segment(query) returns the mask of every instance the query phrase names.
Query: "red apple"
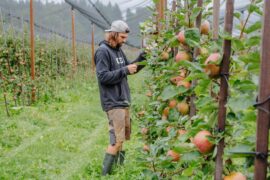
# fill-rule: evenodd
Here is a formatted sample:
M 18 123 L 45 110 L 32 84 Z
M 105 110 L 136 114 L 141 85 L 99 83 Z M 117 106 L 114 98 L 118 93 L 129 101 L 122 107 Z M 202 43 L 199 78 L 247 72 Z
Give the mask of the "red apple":
M 180 157 L 180 154 L 172 150 L 170 150 L 167 152 L 167 156 L 171 157 L 172 159 L 172 161 L 179 161 Z
M 210 30 L 210 25 L 209 21 L 205 20 L 201 25 L 200 28 L 201 35 L 202 34 L 208 35 Z
M 245 177 L 242 173 L 238 172 L 233 172 L 231 173 L 227 176 L 224 177 L 224 180 L 246 180 L 247 179 L 246 176 Z
M 150 147 L 148 145 L 144 144 L 143 149 L 144 151 L 149 152 L 150 151 Z
M 181 51 L 177 53 L 175 57 L 175 61 L 178 62 L 182 61 L 183 60 L 188 60 L 188 61 L 192 58 L 190 56 L 187 52 L 183 51 Z
M 144 127 L 141 129 L 141 133 L 145 135 L 148 133 L 148 128 Z
M 188 114 L 189 110 L 189 105 L 185 102 L 181 102 L 177 104 L 177 110 L 183 115 L 184 115 Z
M 211 137 L 212 135 L 209 131 L 205 130 L 201 130 L 203 131 L 198 132 L 195 136 L 193 140 L 193 142 L 199 151 L 200 152 L 203 154 L 209 153 L 212 150 L 214 146 L 214 144 L 213 144 L 209 141 L 207 137 Z
M 185 32 L 184 31 L 180 31 L 177 36 L 178 41 L 183 44 L 185 44 Z

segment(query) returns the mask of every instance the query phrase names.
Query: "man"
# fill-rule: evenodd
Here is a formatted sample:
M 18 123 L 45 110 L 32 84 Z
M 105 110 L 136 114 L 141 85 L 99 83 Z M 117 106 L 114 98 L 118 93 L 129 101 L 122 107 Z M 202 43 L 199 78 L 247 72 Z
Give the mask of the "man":
M 127 79 L 127 76 L 135 73 L 142 69 L 143 65 L 138 65 L 135 63 L 145 60 L 144 53 L 140 54 L 137 59 L 130 63 L 127 59 L 121 48 L 122 44 L 126 42 L 128 37 L 129 29 L 128 25 L 124 21 L 118 20 L 111 23 L 111 28 L 105 31 L 105 40 L 100 43 L 98 48 L 95 53 L 95 57 L 96 71 L 99 87 L 102 109 L 106 112 L 109 122 L 109 130 L 110 144 L 108 145 L 103 163 L 102 175 L 106 175 L 111 173 L 113 165 L 118 163 L 123 164 L 125 153 L 123 150 L 123 142 L 130 139 L 131 128 L 129 111 L 130 101 L 130 92 Z

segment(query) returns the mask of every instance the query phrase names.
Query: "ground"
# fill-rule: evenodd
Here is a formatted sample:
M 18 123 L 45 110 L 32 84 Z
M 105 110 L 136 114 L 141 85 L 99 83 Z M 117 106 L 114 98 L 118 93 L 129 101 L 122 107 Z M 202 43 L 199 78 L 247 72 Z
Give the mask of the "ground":
M 45 103 L 39 102 L 32 106 L 27 106 L 17 109 L 12 109 L 12 116 L 8 118 L 5 113 L 4 105 L 0 104 L 0 179 L 100 179 L 101 166 L 105 150 L 108 142 L 107 127 L 107 121 L 105 113 L 101 109 L 97 84 L 94 78 L 83 78 L 62 82 L 56 82 L 57 86 L 55 92 L 56 96 Z M 140 173 L 140 169 L 136 164 L 136 157 L 143 144 L 139 141 L 138 132 L 138 122 L 133 121 L 133 129 L 132 140 L 126 143 L 127 157 L 125 166 L 120 168 L 109 177 L 102 177 L 102 179 L 136 179 Z M 131 90 L 134 103 L 139 102 L 143 96 L 142 81 L 144 73 L 130 77 Z

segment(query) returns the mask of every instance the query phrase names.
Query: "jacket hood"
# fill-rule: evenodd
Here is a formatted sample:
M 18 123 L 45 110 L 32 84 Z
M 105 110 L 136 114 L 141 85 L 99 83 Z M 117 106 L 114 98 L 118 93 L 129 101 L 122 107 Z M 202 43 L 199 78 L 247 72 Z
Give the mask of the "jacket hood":
M 104 40 L 100 42 L 99 45 L 100 47 L 103 43 L 104 44 L 110 48 L 114 50 L 119 50 L 121 46 L 118 46 L 114 48 L 109 45 L 108 41 Z

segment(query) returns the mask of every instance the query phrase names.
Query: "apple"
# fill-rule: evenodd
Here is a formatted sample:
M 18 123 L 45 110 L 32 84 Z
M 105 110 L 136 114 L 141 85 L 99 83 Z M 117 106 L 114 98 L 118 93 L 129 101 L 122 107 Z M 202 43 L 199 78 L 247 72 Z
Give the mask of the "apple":
M 168 116 L 163 114 L 162 113 L 162 118 L 160 119 L 165 120 L 169 119 L 168 118 Z
M 200 29 L 201 34 L 208 35 L 210 30 L 210 25 L 209 21 L 206 20 L 201 24 Z
M 166 128 L 166 132 L 169 133 L 170 131 L 173 127 L 174 126 L 169 126 Z
M 179 112 L 183 115 L 184 115 L 188 114 L 189 110 L 189 105 L 185 102 L 181 102 L 177 104 L 177 108 L 178 112 Z
M 145 111 L 141 111 L 136 114 L 140 117 L 143 117 L 145 115 Z
M 180 154 L 172 150 L 170 150 L 167 152 L 167 156 L 171 157 L 172 159 L 172 161 L 179 161 L 180 157 Z
M 200 152 L 203 154 L 209 153 L 213 148 L 214 146 L 214 144 L 213 144 L 209 141 L 207 137 L 210 136 L 211 138 L 212 134 L 209 131 L 205 130 L 201 130 L 203 131 L 198 132 L 195 136 L 193 140 L 193 142 L 199 151 Z
M 144 127 L 141 129 L 141 133 L 145 135 L 148 133 L 148 128 Z
M 161 59 L 165 61 L 169 59 L 169 53 L 165 51 L 163 51 L 160 56 L 161 56 Z
M 204 57 L 209 55 L 208 49 L 204 47 L 200 47 L 202 48 L 199 48 L 199 53 L 201 56 L 205 56 Z
M 245 177 L 242 173 L 238 172 L 233 172 L 231 173 L 227 176 L 224 177 L 224 180 L 246 180 L 247 179 L 246 176 Z
M 170 78 L 170 80 L 173 84 L 177 85 L 178 82 L 185 79 L 183 78 L 185 77 L 179 76 L 174 77 Z
M 222 56 L 218 53 L 212 53 L 206 60 L 204 64 L 206 65 L 204 71 L 205 69 L 205 71 L 209 76 L 209 77 L 213 78 L 218 77 L 219 73 L 220 73 L 220 69 L 219 65 L 215 64 L 220 58 Z
M 184 51 L 181 51 L 177 53 L 175 57 L 175 61 L 178 62 L 183 61 L 181 60 L 186 60 L 190 61 L 191 57 L 188 53 Z
M 178 102 L 174 99 L 173 99 L 169 101 L 169 106 L 171 109 L 176 107 L 177 103 Z
M 210 62 L 214 62 L 212 64 L 218 61 L 221 57 L 220 53 L 213 53 L 209 55 L 204 64 L 206 65 L 212 63 Z
M 209 74 L 207 75 L 211 78 L 215 78 L 219 76 L 220 72 L 220 66 L 213 64 L 209 64 L 205 66 L 204 70 L 206 74 Z
M 187 81 L 182 80 L 177 82 L 177 86 L 183 86 L 187 89 L 189 89 L 191 87 L 191 83 Z
M 188 132 L 184 129 L 179 129 L 178 132 L 179 137 L 180 136 L 186 134 Z
M 150 91 L 149 90 L 146 94 L 147 97 L 152 97 L 152 92 Z
M 143 149 L 143 151 L 149 152 L 150 151 L 150 147 L 148 145 L 144 144 Z
M 163 109 L 163 111 L 162 115 L 168 116 L 169 115 L 169 111 L 170 109 L 171 108 L 167 107 Z
M 180 31 L 177 36 L 178 41 L 183 44 L 185 44 L 185 32 L 184 31 Z
M 180 76 L 184 78 L 185 76 L 186 78 L 187 70 L 185 69 L 180 69 L 179 72 Z

